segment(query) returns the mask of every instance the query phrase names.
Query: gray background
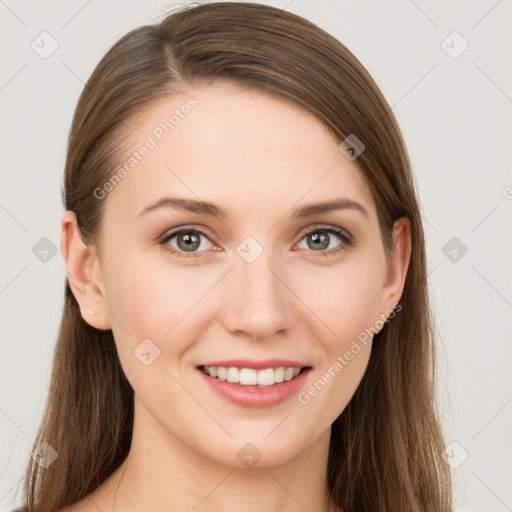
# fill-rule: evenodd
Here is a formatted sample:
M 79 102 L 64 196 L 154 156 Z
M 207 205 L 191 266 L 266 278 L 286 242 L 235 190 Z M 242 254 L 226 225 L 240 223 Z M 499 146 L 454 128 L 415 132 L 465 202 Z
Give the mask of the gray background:
M 381 2 L 281 0 L 269 3 L 308 18 L 341 40 L 364 64 L 380 86 L 401 126 L 416 175 L 427 235 L 430 278 L 440 341 L 440 399 L 448 445 L 447 455 L 454 470 L 456 503 L 459 511 L 512 511 L 512 439 L 511 333 L 512 294 L 510 262 L 512 254 L 511 217 L 512 210 L 511 139 L 512 84 L 511 3 L 506 1 L 457 2 L 408 0 Z M 60 250 L 61 184 L 69 126 L 79 93 L 96 64 L 111 45 L 131 28 L 155 21 L 171 3 L 139 0 L 47 2 L 0 0 L 0 34 L 4 60 L 0 71 L 1 155 L 0 219 L 3 261 L 0 272 L 0 317 L 2 332 L 0 367 L 0 510 L 10 510 L 17 502 L 18 485 L 43 411 L 62 304 L 65 269 Z M 46 30 L 58 44 L 56 51 L 44 59 L 30 45 L 39 45 L 38 52 L 51 49 L 49 36 L 39 36 Z M 40 244 L 54 245 L 58 250 L 41 261 Z M 470 47 L 458 56 L 466 40 Z

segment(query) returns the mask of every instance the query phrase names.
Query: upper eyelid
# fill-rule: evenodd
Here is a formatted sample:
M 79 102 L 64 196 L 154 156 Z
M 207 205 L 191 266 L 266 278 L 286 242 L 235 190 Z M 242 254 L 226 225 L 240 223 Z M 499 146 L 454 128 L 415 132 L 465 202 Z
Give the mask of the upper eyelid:
M 158 237 L 160 241 L 168 240 L 182 233 L 182 232 L 193 231 L 197 232 L 202 235 L 206 237 L 213 243 L 211 239 L 212 237 L 209 233 L 209 229 L 202 227 L 189 226 L 185 225 L 168 230 Z
M 339 230 L 349 238 L 352 239 L 353 237 L 351 233 L 347 229 L 331 224 L 320 224 L 322 223 L 301 229 L 295 236 L 304 235 L 313 231 L 325 229 L 325 230 L 334 229 L 335 232 Z M 340 234 L 334 233 L 338 235 Z

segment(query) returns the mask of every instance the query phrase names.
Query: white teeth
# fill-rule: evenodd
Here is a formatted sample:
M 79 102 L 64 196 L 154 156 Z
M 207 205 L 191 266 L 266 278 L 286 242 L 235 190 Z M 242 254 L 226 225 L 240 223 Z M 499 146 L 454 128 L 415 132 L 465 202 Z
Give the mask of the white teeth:
M 275 383 L 279 383 L 284 382 L 285 369 L 283 367 L 279 367 L 274 370 L 274 381 Z
M 254 370 L 255 369 L 241 368 L 239 374 L 239 382 L 244 385 L 250 385 L 263 384 L 263 382 L 259 382 L 259 378 L 258 371 Z
M 238 368 L 234 367 L 229 367 L 227 370 L 227 379 L 226 377 L 227 382 L 235 383 L 240 381 L 239 380 L 240 371 Z
M 271 386 L 277 383 L 281 383 L 292 379 L 300 373 L 301 369 L 292 367 L 287 368 L 283 367 L 273 368 L 269 368 L 261 370 L 257 370 L 248 368 L 225 367 L 203 366 L 204 373 L 223 381 L 245 385 Z

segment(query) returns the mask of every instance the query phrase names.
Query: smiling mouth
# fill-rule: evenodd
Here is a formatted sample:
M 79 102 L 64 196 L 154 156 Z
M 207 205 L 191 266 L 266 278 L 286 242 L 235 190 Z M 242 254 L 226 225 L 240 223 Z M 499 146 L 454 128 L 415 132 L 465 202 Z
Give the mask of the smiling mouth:
M 267 368 L 261 370 L 257 370 L 249 368 L 225 367 L 219 367 L 202 365 L 197 368 L 207 375 L 218 380 L 226 382 L 243 387 L 245 386 L 262 387 L 269 387 L 278 385 L 293 380 L 305 371 L 312 367 L 308 366 L 302 368 L 288 367 Z

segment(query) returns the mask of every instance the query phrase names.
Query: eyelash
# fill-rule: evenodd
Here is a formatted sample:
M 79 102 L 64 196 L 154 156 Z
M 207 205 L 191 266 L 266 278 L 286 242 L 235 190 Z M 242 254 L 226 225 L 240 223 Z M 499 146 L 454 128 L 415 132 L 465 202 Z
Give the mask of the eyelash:
M 353 246 L 354 242 L 353 237 L 346 231 L 333 225 L 328 225 L 326 226 L 316 226 L 312 229 L 301 232 L 299 242 L 306 236 L 320 231 L 333 234 L 339 237 L 342 241 L 339 247 L 334 249 L 318 251 L 313 251 L 324 257 L 334 256 L 346 249 L 347 246 Z M 170 246 L 168 243 L 171 239 L 180 234 L 193 232 L 201 234 L 211 241 L 208 234 L 204 230 L 197 228 L 185 227 L 173 231 L 164 233 L 159 239 L 159 243 L 170 253 L 179 257 L 196 257 L 201 256 L 202 251 L 186 253 L 183 251 L 179 251 Z

